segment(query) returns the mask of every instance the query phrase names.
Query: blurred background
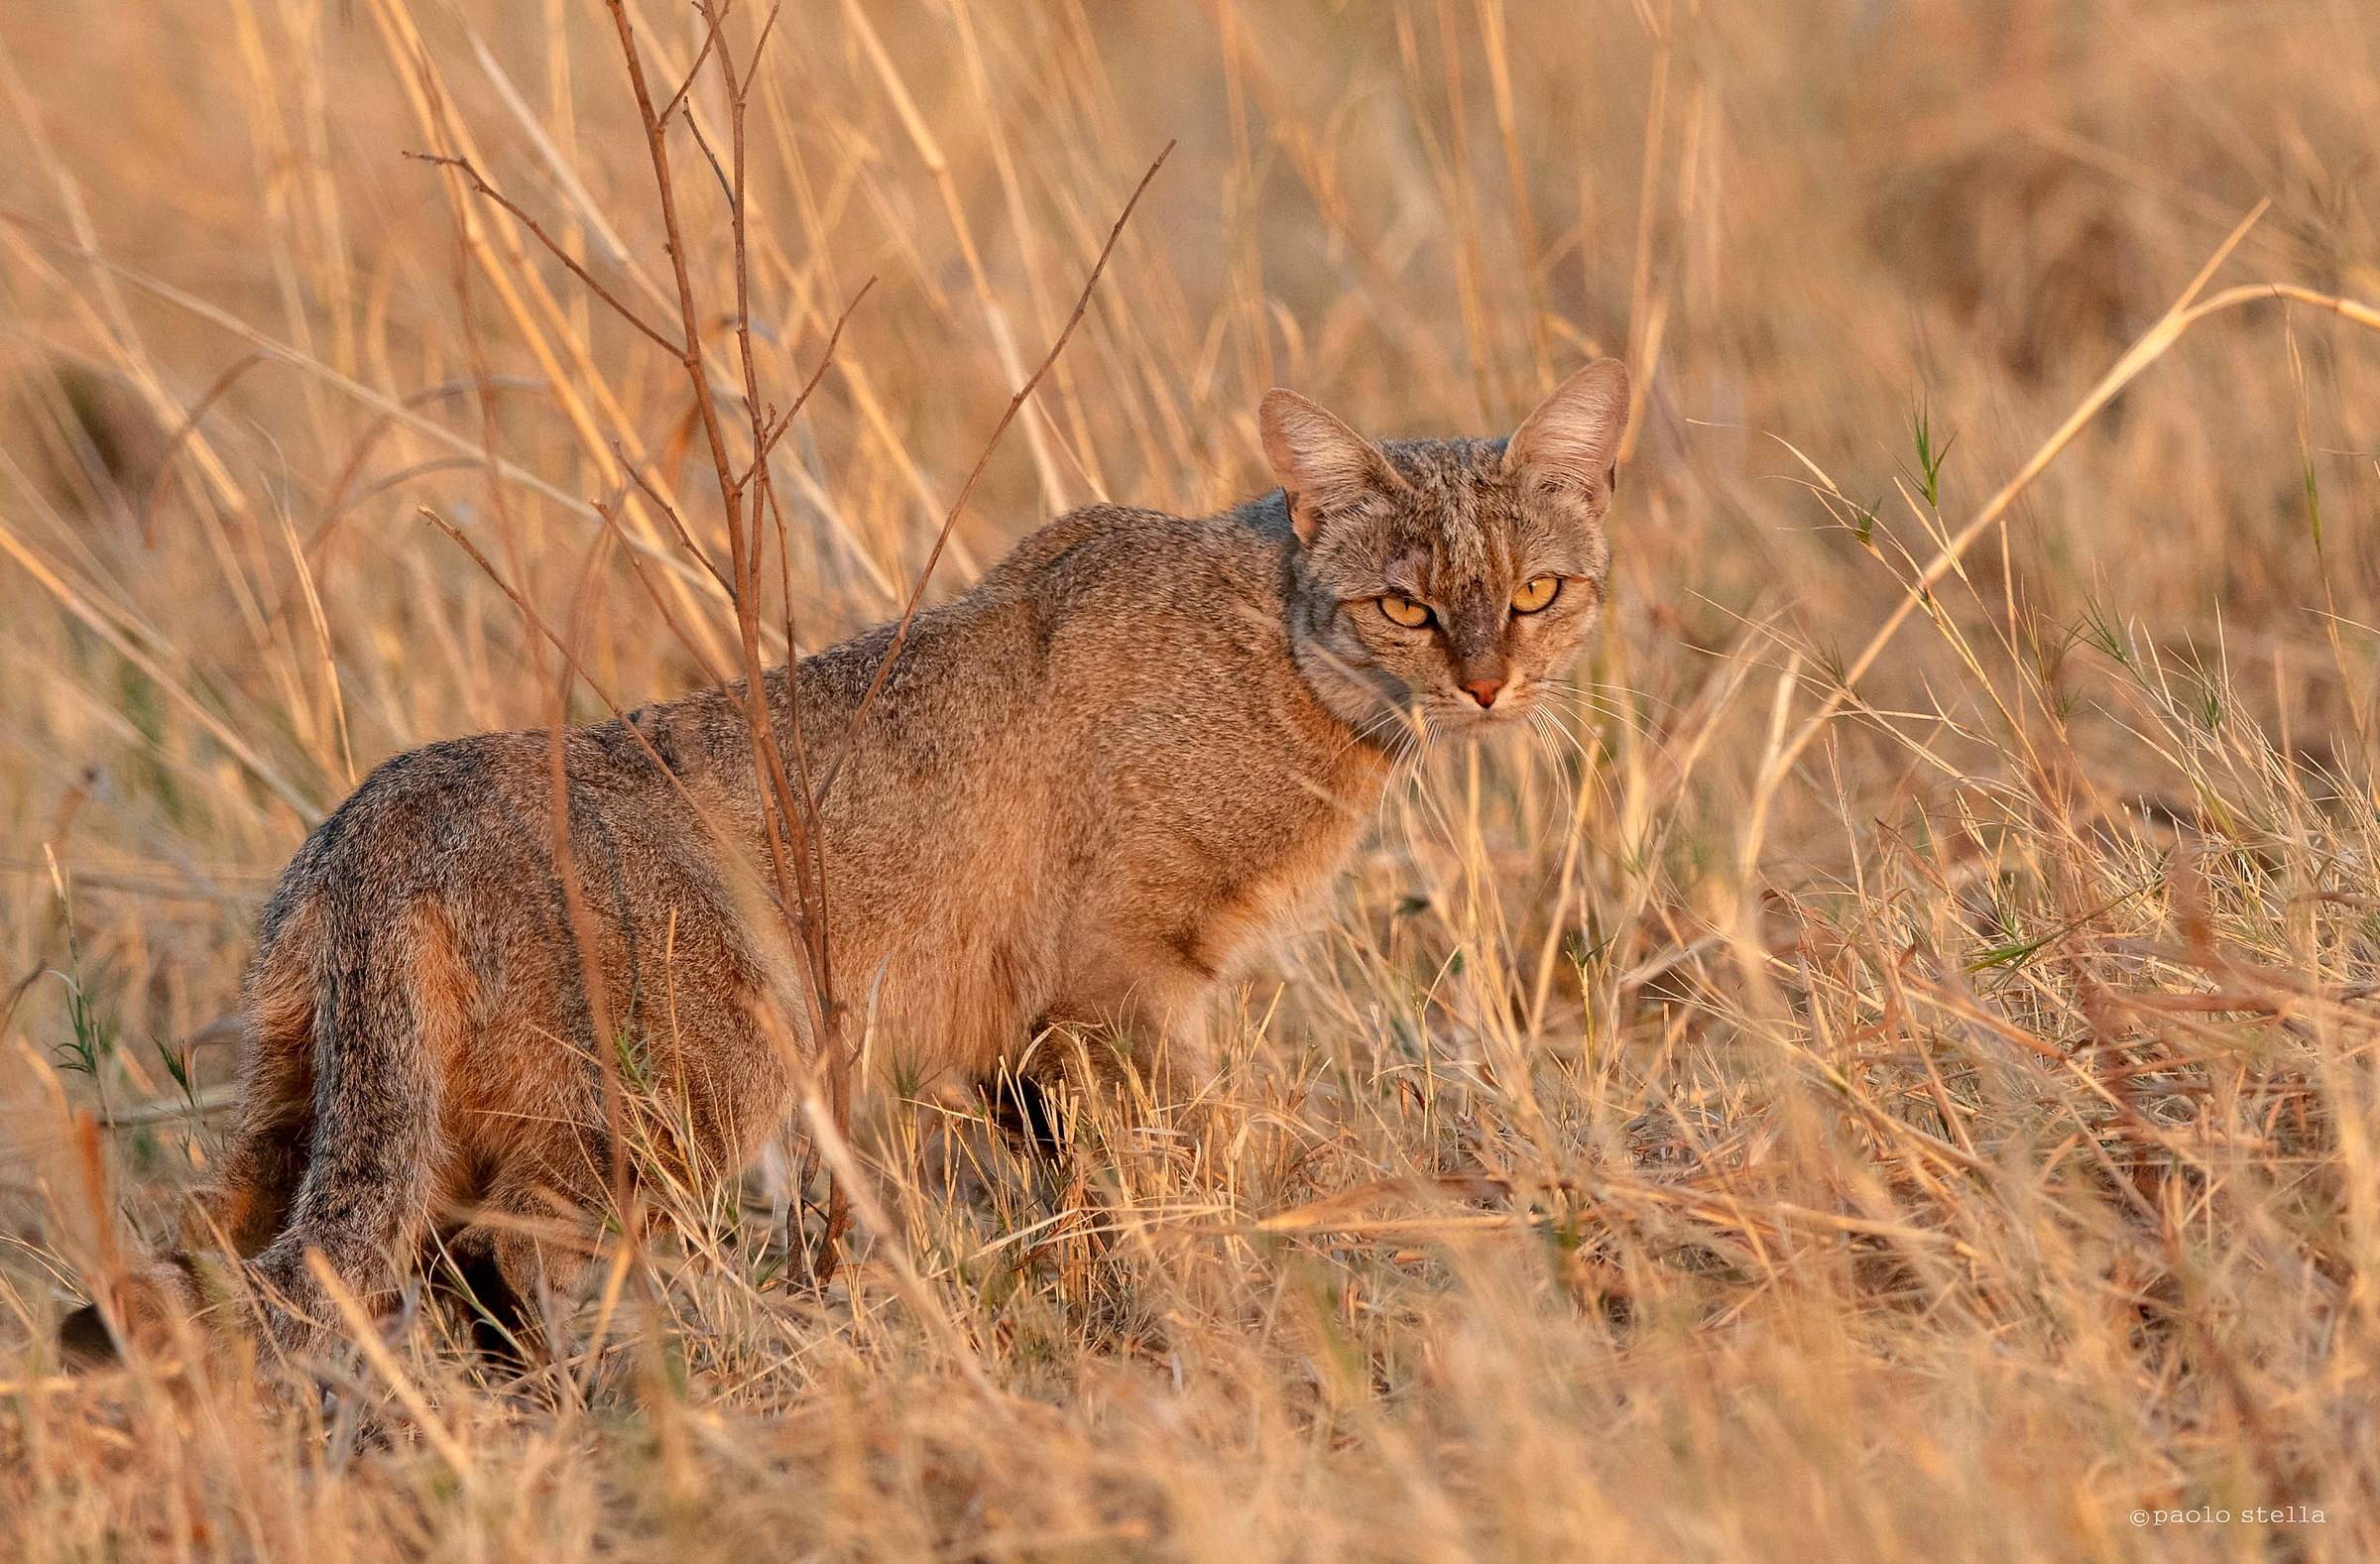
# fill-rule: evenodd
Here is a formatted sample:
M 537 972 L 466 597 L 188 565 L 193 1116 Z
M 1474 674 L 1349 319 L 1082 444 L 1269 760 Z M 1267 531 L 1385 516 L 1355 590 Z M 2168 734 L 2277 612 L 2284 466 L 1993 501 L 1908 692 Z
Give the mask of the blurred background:
M 1319 954 L 1284 954 L 1287 1012 L 1316 1033 L 1453 1051 L 1584 1029 L 1604 1083 L 1660 1079 L 1711 1133 L 1643 1155 L 1757 1162 L 1726 1052 L 1770 1023 L 1840 1040 L 1757 975 L 1704 962 L 1842 903 L 1884 951 L 1937 941 L 1954 968 L 2086 916 L 2157 869 L 2177 821 L 2287 838 L 2325 894 L 2369 895 L 2369 856 L 2320 811 L 2369 822 L 2380 554 L 2380 343 L 2320 302 L 2244 301 L 2156 337 L 2176 301 L 2253 283 L 2380 300 L 2380 12 L 2359 0 L 1615 0 L 738 2 L 720 34 L 747 87 L 743 132 L 693 7 L 627 5 L 656 99 L 693 77 L 666 142 L 688 280 L 728 422 L 749 423 L 736 332 L 741 276 L 761 403 L 784 411 L 840 342 L 771 461 L 785 545 L 763 618 L 811 649 L 893 614 L 1008 403 L 1056 338 L 1126 197 L 1171 143 L 1063 355 L 990 457 L 928 597 L 951 593 L 1050 514 L 1099 499 L 1203 513 L 1266 488 L 1252 415 L 1266 386 L 1290 385 L 1379 435 L 1502 432 L 1571 367 L 1624 355 L 1639 399 L 1616 518 L 1614 604 L 1558 742 L 1445 764 L 1364 866 Z M 110 1164 L 171 1185 L 203 1170 L 208 1133 L 152 1105 L 220 1106 L 250 921 L 279 865 L 377 760 L 436 737 L 605 713 L 427 511 L 469 539 L 624 706 L 689 689 L 733 662 L 717 492 L 683 368 L 553 256 L 564 251 L 622 306 L 675 334 L 678 289 L 613 13 L 592 0 L 0 1 L 0 984 L 9 1070 L 0 1186 L 12 1232 L 52 1259 L 22 1281 L 27 1339 L 94 1231 L 72 1208 L 61 1103 L 130 1111 Z M 1910 584 L 2146 335 L 2154 355 L 1927 593 Z M 2296 884 L 2225 903 L 2258 929 L 2294 928 Z M 2054 1396 L 2005 1424 L 1980 1411 L 1951 1441 L 2058 1425 Z M 1910 617 L 1846 691 L 1839 680 L 1896 609 Z M 1990 1013 L 2037 1024 L 2041 996 L 1993 995 Z M 1464 998 L 1415 999 L 1467 952 Z M 1980 1477 L 1940 1513 L 2004 1507 Z M 1784 747 L 1831 700 L 1845 716 Z M 1430 1122 L 1449 1146 L 1493 1134 Z

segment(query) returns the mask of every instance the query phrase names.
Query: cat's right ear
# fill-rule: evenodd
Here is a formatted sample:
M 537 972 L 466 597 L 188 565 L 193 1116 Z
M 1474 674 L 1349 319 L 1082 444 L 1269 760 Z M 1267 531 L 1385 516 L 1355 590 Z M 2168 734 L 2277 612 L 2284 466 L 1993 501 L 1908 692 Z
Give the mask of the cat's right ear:
M 1379 449 L 1321 407 L 1291 391 L 1276 388 L 1266 393 L 1259 406 L 1259 423 L 1264 451 L 1274 476 L 1287 495 L 1294 530 L 1301 545 L 1311 544 L 1320 532 L 1323 517 L 1363 494 L 1406 487 Z
M 1605 358 L 1571 375 L 1525 420 L 1506 444 L 1505 464 L 1508 471 L 1524 472 L 1557 491 L 1566 491 L 1597 510 L 1609 501 L 1618 451 L 1629 414 L 1628 373 L 1621 362 Z

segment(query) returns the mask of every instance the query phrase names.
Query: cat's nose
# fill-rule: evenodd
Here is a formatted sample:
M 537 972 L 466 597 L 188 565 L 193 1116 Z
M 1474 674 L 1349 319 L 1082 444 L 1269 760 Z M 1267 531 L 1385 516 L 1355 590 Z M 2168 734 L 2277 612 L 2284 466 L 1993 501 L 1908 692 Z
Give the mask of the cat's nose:
M 1468 682 L 1460 686 L 1483 708 L 1490 708 L 1504 684 L 1500 679 L 1485 678 Z

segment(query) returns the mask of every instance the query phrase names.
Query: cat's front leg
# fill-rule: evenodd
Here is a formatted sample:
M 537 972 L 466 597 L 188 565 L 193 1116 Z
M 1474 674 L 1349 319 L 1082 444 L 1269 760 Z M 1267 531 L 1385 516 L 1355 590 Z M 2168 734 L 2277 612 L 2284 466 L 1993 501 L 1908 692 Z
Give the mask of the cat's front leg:
M 1222 1073 L 1219 1040 L 1212 1013 L 1212 980 L 1151 994 L 1128 1008 L 1121 1028 L 1132 1074 L 1149 1107 L 1161 1112 L 1180 1111 L 1210 1098 Z
M 1109 1076 L 1114 1087 L 1143 1111 L 1177 1109 L 1209 1093 L 1218 1074 L 1219 1058 L 1211 1013 L 1216 978 L 1212 972 L 1153 951 L 1126 964 L 1098 969 L 1095 981 L 1083 983 L 1050 1010 L 1049 1019 L 1062 1027 L 1077 1028 L 1098 1038 L 1090 1053 L 1094 1076 Z M 1097 1060 L 1102 1052 L 1111 1063 L 1104 1069 Z

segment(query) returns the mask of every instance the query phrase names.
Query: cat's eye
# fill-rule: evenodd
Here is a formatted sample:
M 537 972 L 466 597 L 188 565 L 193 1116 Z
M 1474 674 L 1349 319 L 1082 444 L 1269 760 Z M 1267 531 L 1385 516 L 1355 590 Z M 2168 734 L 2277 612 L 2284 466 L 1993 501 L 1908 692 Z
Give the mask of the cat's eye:
M 1403 628 L 1416 629 L 1427 627 L 1432 621 L 1432 611 L 1427 605 L 1397 594 L 1384 594 L 1376 600 L 1382 614 L 1393 623 Z
M 1520 614 L 1532 614 L 1547 608 L 1559 594 L 1561 580 L 1560 576 L 1548 574 L 1531 578 L 1513 593 L 1510 602 L 1514 612 Z

